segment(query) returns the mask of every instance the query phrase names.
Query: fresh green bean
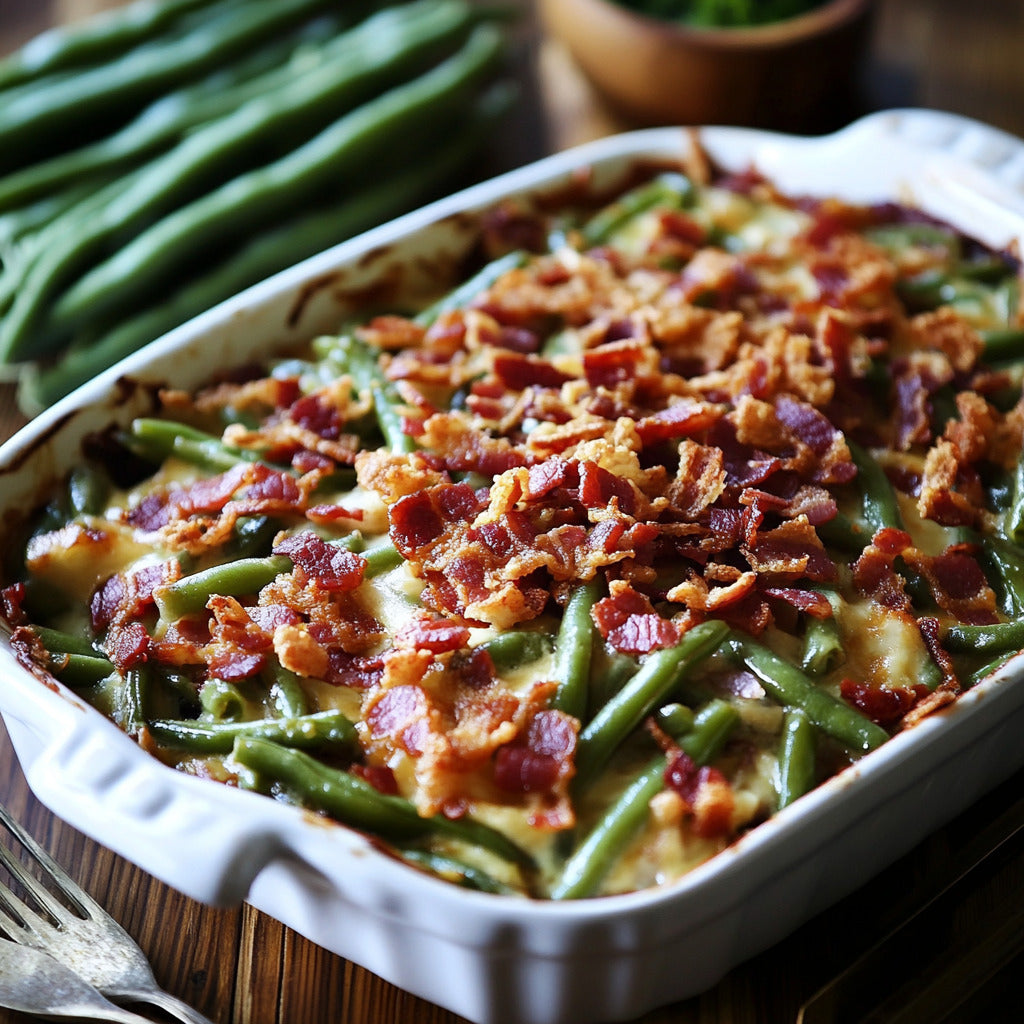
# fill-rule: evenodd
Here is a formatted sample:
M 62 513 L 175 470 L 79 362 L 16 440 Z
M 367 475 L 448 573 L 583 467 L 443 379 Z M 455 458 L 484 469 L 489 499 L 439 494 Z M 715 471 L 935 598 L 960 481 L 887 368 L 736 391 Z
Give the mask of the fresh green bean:
M 125 120 L 158 95 L 186 81 L 209 72 L 277 34 L 287 31 L 325 6 L 325 0 L 250 0 L 243 4 L 231 5 L 179 36 L 133 48 L 115 60 L 68 75 L 59 75 L 33 86 L 10 91 L 0 106 L 0 164 L 10 169 L 23 166 L 55 141 L 64 145 L 66 138 L 97 137 L 119 120 Z
M 163 746 L 200 753 L 229 753 L 239 737 L 260 739 L 299 749 L 320 749 L 333 752 L 344 751 L 353 752 L 359 747 L 355 727 L 341 712 L 330 710 L 296 717 L 265 719 L 252 721 L 206 722 L 187 720 L 154 719 L 149 724 L 150 732 Z
M 788 708 L 784 718 L 782 740 L 778 757 L 779 771 L 779 810 L 787 806 L 799 797 L 813 788 L 815 781 L 816 731 L 808 716 L 801 708 Z
M 138 0 L 123 7 L 103 12 L 77 23 L 51 29 L 36 36 L 16 51 L 0 61 L 0 89 L 6 89 L 39 79 L 56 71 L 103 63 L 153 38 L 173 26 L 185 15 L 197 10 L 217 8 L 216 0 Z
M 669 762 L 666 755 L 658 754 L 638 773 L 614 803 L 606 810 L 593 828 L 567 861 L 550 895 L 554 899 L 579 898 L 592 895 L 616 858 L 647 820 L 650 802 L 664 787 L 664 775 Z M 726 701 L 714 701 L 696 717 L 692 731 L 680 740 L 681 747 L 696 764 L 705 765 L 716 755 L 738 720 L 738 713 Z
M 268 230 L 228 255 L 209 271 L 188 282 L 162 302 L 107 329 L 99 327 L 51 368 L 30 367 L 22 376 L 18 399 L 23 408 L 36 411 L 46 408 L 117 361 L 197 315 L 267 277 L 348 238 L 385 221 L 434 194 L 464 164 L 508 105 L 511 97 L 505 88 L 488 91 L 459 130 L 440 142 L 413 165 L 327 205 L 315 206 L 276 228 Z
M 624 195 L 591 217 L 582 229 L 583 242 L 588 248 L 604 244 L 618 231 L 641 214 L 655 207 L 673 207 L 680 208 L 691 202 L 695 191 L 692 182 L 682 174 L 666 173 Z
M 272 93 L 294 79 L 301 70 L 329 59 L 335 48 L 328 41 L 347 22 L 326 15 L 238 60 L 216 69 L 212 74 L 159 97 L 122 128 L 89 144 L 75 147 L 0 178 L 0 210 L 10 211 L 33 201 L 50 201 L 83 180 L 105 179 L 125 167 L 134 167 L 182 140 L 187 131 L 236 111 L 239 107 L 261 95 Z M 0 233 L 4 232 L 7 217 L 0 217 Z
M 509 861 L 525 866 L 532 865 L 532 859 L 503 834 L 471 819 L 449 819 L 442 815 L 422 817 L 412 803 L 400 797 L 382 794 L 367 782 L 349 773 L 328 767 L 306 753 L 260 739 L 240 737 L 235 741 L 232 757 L 239 764 L 285 787 L 299 803 L 325 812 L 345 824 L 400 842 L 432 834 L 438 834 L 481 847 Z
M 279 575 L 291 571 L 292 560 L 283 555 L 272 555 L 264 558 L 241 559 L 199 571 L 156 589 L 154 596 L 161 619 L 166 622 L 175 621 L 185 616 L 203 611 L 212 595 L 240 596 L 256 593 Z
M 123 193 L 103 208 L 100 214 L 62 237 L 41 256 L 26 278 L 0 330 L 0 349 L 19 359 L 34 341 L 37 355 L 41 347 L 34 328 L 48 314 L 50 329 L 47 336 L 59 340 L 95 313 L 91 307 L 74 306 L 74 288 L 66 300 L 52 301 L 62 287 L 84 270 L 90 269 L 119 243 L 126 242 L 170 212 L 260 164 L 259 153 L 269 140 L 288 139 L 301 126 L 303 142 L 369 96 L 417 71 L 442 46 L 457 45 L 472 23 L 468 7 L 462 3 L 421 0 L 414 4 L 388 8 L 338 38 L 331 60 L 302 72 L 269 93 L 262 93 L 231 113 L 196 128 L 176 146 L 152 161 Z
M 590 611 L 601 596 L 601 585 L 595 580 L 576 586 L 566 603 L 555 644 L 555 662 L 552 677 L 558 686 L 550 705 L 583 721 L 587 715 L 591 658 L 595 640 L 595 629 Z
M 416 78 L 358 106 L 307 142 L 272 163 L 243 174 L 167 215 L 81 278 L 65 294 L 61 303 L 69 316 L 78 311 L 98 316 L 135 301 L 203 254 L 207 248 L 238 238 L 252 223 L 271 224 L 303 207 L 311 191 L 343 190 L 346 179 L 398 160 L 394 139 L 425 132 L 430 124 L 448 124 L 448 118 L 469 106 L 469 98 L 494 67 L 502 51 L 501 35 L 492 25 L 480 25 L 460 51 Z
M 728 627 L 715 619 L 691 628 L 675 646 L 658 650 L 648 655 L 638 672 L 604 704 L 580 733 L 577 748 L 575 785 L 580 788 L 590 785 L 624 739 L 673 689 L 686 674 L 716 650 L 729 633 Z
M 553 646 L 552 638 L 546 633 L 536 630 L 509 630 L 479 645 L 479 649 L 484 650 L 488 653 L 499 672 L 513 670 L 525 665 L 530 664 L 551 653 Z
M 853 750 L 866 751 L 876 748 L 889 738 L 887 732 L 855 709 L 827 693 L 796 667 L 777 655 L 765 646 L 752 639 L 733 633 L 726 642 L 726 646 L 759 680 L 767 693 L 783 706 L 801 708 L 816 727 Z

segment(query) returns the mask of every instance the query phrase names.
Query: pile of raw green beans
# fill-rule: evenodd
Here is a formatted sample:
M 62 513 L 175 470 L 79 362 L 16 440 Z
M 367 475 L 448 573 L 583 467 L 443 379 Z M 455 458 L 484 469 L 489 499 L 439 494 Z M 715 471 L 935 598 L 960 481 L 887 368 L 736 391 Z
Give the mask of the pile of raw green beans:
M 0 63 L 0 363 L 20 381 L 19 404 L 31 416 L 143 345 L 239 291 L 323 249 L 451 189 L 512 101 L 512 86 L 500 75 L 504 18 L 466 0 L 137 0 L 129 5 L 38 37 Z

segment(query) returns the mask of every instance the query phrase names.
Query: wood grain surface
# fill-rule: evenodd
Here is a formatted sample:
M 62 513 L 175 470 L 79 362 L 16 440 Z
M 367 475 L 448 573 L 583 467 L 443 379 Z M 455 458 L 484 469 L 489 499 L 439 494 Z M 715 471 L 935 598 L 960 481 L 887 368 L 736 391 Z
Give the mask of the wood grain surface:
M 1020 773 L 849 898 L 813 920 L 777 946 L 739 967 L 702 996 L 647 1014 L 641 1024 L 765 1024 L 802 1019 L 809 1024 L 861 1021 L 884 996 L 890 999 L 878 1020 L 993 1022 L 1017 1020 L 1003 1008 L 1008 998 L 1020 1005 L 1024 843 L 1013 831 L 1024 819 L 1024 775 Z M 0 725 L 0 799 L 141 943 L 161 984 L 221 1024 L 459 1024 L 456 1016 L 406 994 L 311 943 L 251 908 L 215 909 L 190 901 L 49 815 L 29 792 L 5 732 Z M 840 122 L 862 111 L 899 106 L 931 106 L 971 116 L 1024 137 L 1024 4 L 1019 0 L 881 0 L 857 110 L 830 112 Z M 526 1 L 515 37 L 515 60 L 524 96 L 511 127 L 497 139 L 478 170 L 482 177 L 578 142 L 629 127 L 600 105 L 559 47 L 541 37 Z M 46 26 L 70 21 L 114 4 L 109 0 L 0 0 L 0 54 L 12 49 Z M 813 994 L 879 943 L 876 954 L 827 998 L 800 1009 Z M 0 437 L 8 436 L 21 422 L 9 389 L 0 391 Z M 991 850 L 984 865 L 959 882 L 963 869 Z M 0 1009 L 0 1024 L 15 1024 L 28 1018 Z

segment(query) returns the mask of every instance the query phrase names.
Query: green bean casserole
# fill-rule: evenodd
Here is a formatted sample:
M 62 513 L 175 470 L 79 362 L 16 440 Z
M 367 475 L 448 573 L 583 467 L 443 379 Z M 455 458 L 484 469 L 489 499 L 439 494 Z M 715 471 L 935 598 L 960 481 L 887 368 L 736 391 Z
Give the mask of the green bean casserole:
M 1024 412 L 1017 261 L 908 206 L 785 196 L 754 170 L 729 175 L 696 161 L 653 169 L 592 203 L 507 200 L 486 212 L 465 281 L 422 309 L 380 309 L 265 366 L 240 368 L 195 394 L 165 387 L 155 415 L 88 437 L 79 467 L 7 548 L 2 608 L 21 662 L 71 687 L 163 762 L 183 772 L 263 793 L 367 833 L 382 849 L 446 880 L 489 892 L 561 899 L 632 891 L 673 881 L 892 737 L 942 710 L 1024 646 Z

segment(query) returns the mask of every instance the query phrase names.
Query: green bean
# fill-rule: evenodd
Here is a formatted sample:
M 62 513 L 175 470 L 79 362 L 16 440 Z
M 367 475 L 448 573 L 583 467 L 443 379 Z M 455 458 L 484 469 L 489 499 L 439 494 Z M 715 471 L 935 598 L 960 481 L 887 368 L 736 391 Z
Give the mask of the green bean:
M 1008 618 L 1017 619 L 1024 617 L 1024 553 L 1015 545 L 1002 538 L 987 533 L 983 534 L 967 528 L 962 528 L 956 533 L 960 541 L 971 545 L 977 549 L 979 561 L 990 572 L 1001 600 L 1001 606 Z
M 90 657 L 101 656 L 90 640 L 85 637 L 63 631 L 58 629 L 33 623 L 30 627 L 47 651 L 58 653 L 77 654 Z
M 880 464 L 864 447 L 847 440 L 852 459 L 858 470 L 857 479 L 861 495 L 863 518 L 873 532 L 886 528 L 904 529 L 903 519 L 900 512 L 895 490 Z
M 270 553 L 273 540 L 281 528 L 279 521 L 269 516 L 240 516 L 235 523 L 232 539 L 225 548 L 225 552 L 233 558 L 248 557 L 262 557 Z
M 716 698 L 710 701 L 696 713 L 693 727 L 691 731 L 678 737 L 677 741 L 681 749 L 698 765 L 707 765 L 716 758 L 740 721 L 739 711 L 726 700 Z
M 405 847 L 398 850 L 402 859 L 425 870 L 429 873 L 472 890 L 502 895 L 520 895 L 519 890 L 507 885 L 476 866 L 468 864 L 456 858 L 426 850 Z
M 219 722 L 228 721 L 240 721 L 246 714 L 249 703 L 236 685 L 215 677 L 207 680 L 202 686 L 199 693 L 200 708 L 204 714 Z
M 600 582 L 596 579 L 576 586 L 566 603 L 555 644 L 555 663 L 552 676 L 558 687 L 551 701 L 551 706 L 583 721 L 587 714 L 591 660 L 595 637 L 595 629 L 591 616 L 591 610 L 600 597 L 602 592 Z
M 66 145 L 66 138 L 97 137 L 118 121 L 122 122 L 159 94 L 225 64 L 247 50 L 287 30 L 325 6 L 325 0 L 250 0 L 243 4 L 231 4 L 180 35 L 132 49 L 115 60 L 68 75 L 60 75 L 23 89 L 9 91 L 0 107 L 0 148 L 3 164 L 10 168 L 23 166 L 49 145 Z
M 180 18 L 194 11 L 218 6 L 215 0 L 139 0 L 121 8 L 100 13 L 81 22 L 51 29 L 36 36 L 16 51 L 0 61 L 0 89 L 6 89 L 39 79 L 56 71 L 105 62 L 151 39 L 175 24 Z
M 948 626 L 944 632 L 943 644 L 947 650 L 953 653 L 982 654 L 1012 653 L 1024 649 L 1024 619 L 988 625 L 976 625 L 954 624 Z
M 619 854 L 647 820 L 650 801 L 664 788 L 664 774 L 668 763 L 666 755 L 658 755 L 637 774 L 618 798 L 607 810 L 565 864 L 559 878 L 549 894 L 555 900 L 578 898 L 592 895 Z
M 403 561 L 403 557 L 390 541 L 385 540 L 377 543 L 362 552 L 362 556 L 365 561 L 364 578 L 372 578 L 400 565 Z
M 639 670 L 625 685 L 604 704 L 580 733 L 577 748 L 575 785 L 581 789 L 591 784 L 624 739 L 673 689 L 686 674 L 716 650 L 729 633 L 728 627 L 715 619 L 691 628 L 674 647 L 659 649 L 647 656 Z
M 782 809 L 813 788 L 815 782 L 816 730 L 805 712 L 798 708 L 789 708 L 784 717 L 782 741 L 778 758 L 779 770 L 779 791 L 778 808 Z
M 650 182 L 627 193 L 590 218 L 582 230 L 584 244 L 589 247 L 604 244 L 618 231 L 641 214 L 657 206 L 682 207 L 692 200 L 694 189 L 692 182 L 681 173 L 662 174 Z
M 493 26 L 480 25 L 459 52 L 421 75 L 357 107 L 299 147 L 266 166 L 245 173 L 168 214 L 76 282 L 63 297 L 62 304 L 69 316 L 77 311 L 96 316 L 137 300 L 212 247 L 238 238 L 254 222 L 269 224 L 302 208 L 311 191 L 343 191 L 348 178 L 398 162 L 394 139 L 419 136 L 467 107 L 469 97 L 494 66 L 502 50 L 501 36 Z
M 97 654 L 66 653 L 62 655 L 52 655 L 50 665 L 52 673 L 63 682 L 74 689 L 93 685 L 117 672 L 115 666 L 107 659 Z
M 207 722 L 184 720 L 155 719 L 149 723 L 150 731 L 162 746 L 199 753 L 230 753 L 237 738 L 256 738 L 300 749 L 316 749 L 354 752 L 358 747 L 358 739 L 354 725 L 339 711 L 329 710 L 297 717 L 265 719 L 253 721 Z
M 215 70 L 212 74 L 159 97 L 119 130 L 92 143 L 64 151 L 0 178 L 0 210 L 12 210 L 34 200 L 50 201 L 64 189 L 72 190 L 76 182 L 106 178 L 123 168 L 136 166 L 180 141 L 188 130 L 229 114 L 256 97 L 273 92 L 295 78 L 300 70 L 327 60 L 335 49 L 325 41 L 345 23 L 333 17 L 323 17 L 261 48 L 254 53 Z M 0 218 L 0 232 L 7 220 Z
M 1024 328 L 1015 327 L 989 329 L 981 332 L 983 343 L 983 358 L 986 362 L 993 363 L 1020 362 L 1024 357 Z
M 510 630 L 480 644 L 478 648 L 488 653 L 499 672 L 514 670 L 526 664 L 530 664 L 551 653 L 553 649 L 553 642 L 548 634 L 535 630 Z
M 868 751 L 884 743 L 889 737 L 886 731 L 850 706 L 835 698 L 815 684 L 808 676 L 763 645 L 752 639 L 733 633 L 726 642 L 726 646 L 759 680 L 767 693 L 782 706 L 800 708 L 805 712 L 812 723 L 823 732 L 854 750 Z
M 400 797 L 382 794 L 367 782 L 349 773 L 328 767 L 306 753 L 259 739 L 240 737 L 235 741 L 232 757 L 239 764 L 283 786 L 298 803 L 323 811 L 345 824 L 399 842 L 433 834 L 441 835 L 483 848 L 511 862 L 526 866 L 532 864 L 532 859 L 514 843 L 499 832 L 471 819 L 449 819 L 442 815 L 422 817 L 412 803 Z
M 969 673 L 966 680 L 968 687 L 973 686 L 982 681 L 1003 667 L 1017 652 L 1004 651 L 987 661 L 979 668 L 975 669 Z
M 47 407 L 112 364 L 195 316 L 272 275 L 339 242 L 383 222 L 427 198 L 445 183 L 476 149 L 510 100 L 507 90 L 488 92 L 459 131 L 442 140 L 412 166 L 344 196 L 331 205 L 313 207 L 282 225 L 264 232 L 227 256 L 207 272 L 185 284 L 160 303 L 108 329 L 98 328 L 51 368 L 30 367 L 23 375 L 18 399 L 24 408 L 37 411 Z
M 297 674 L 276 663 L 272 669 L 273 679 L 270 695 L 276 710 L 281 718 L 294 719 L 309 714 L 309 703 L 300 678 Z
M 553 899 L 579 898 L 592 895 L 616 858 L 647 820 L 650 802 L 664 787 L 664 775 L 669 762 L 666 755 L 658 754 L 637 774 L 615 802 L 608 808 L 565 864 L 559 877 L 550 894 Z M 713 701 L 697 715 L 692 732 L 680 739 L 680 746 L 697 765 L 705 765 L 716 755 L 738 720 L 738 713 L 726 701 Z
M 81 462 L 71 472 L 68 483 L 69 507 L 72 516 L 89 515 L 98 515 L 102 512 L 110 492 L 111 485 L 108 477 L 97 468 Z
M 655 711 L 653 718 L 654 722 L 668 735 L 675 740 L 679 740 L 693 729 L 694 721 L 694 714 L 689 706 L 675 702 L 663 706 Z
M 388 446 L 394 452 L 407 453 L 415 450 L 416 444 L 413 438 L 405 432 L 403 418 L 400 408 L 403 402 L 392 382 L 388 380 L 379 364 L 377 353 L 353 335 L 343 335 L 338 338 L 332 347 L 352 379 L 353 385 L 358 392 L 369 392 L 378 424 Z
M 41 344 L 34 331 L 44 314 L 50 316 L 48 338 L 59 340 L 95 313 L 91 306 L 75 306 L 74 291 L 53 305 L 53 297 L 79 272 L 95 266 L 119 242 L 130 240 L 160 218 L 260 162 L 258 152 L 270 140 L 287 139 L 301 129 L 302 142 L 375 92 L 415 71 L 441 46 L 460 42 L 472 20 L 464 3 L 424 1 L 385 10 L 338 38 L 333 59 L 302 73 L 268 93 L 262 93 L 233 112 L 197 128 L 172 149 L 152 161 L 130 186 L 97 215 L 50 246 L 28 275 L 0 329 L 0 349 L 14 359 L 24 356 L 33 341 L 36 355 L 50 346 Z
M 1024 543 L 1024 455 L 1020 455 L 1014 470 L 1009 504 L 1005 513 L 1003 525 L 1003 531 L 1008 539 L 1019 545 Z
M 805 616 L 804 641 L 801 661 L 802 669 L 814 677 L 823 675 L 845 659 L 845 655 L 837 619 L 840 599 L 834 591 L 822 590 L 832 607 L 832 614 L 826 618 L 819 618 L 811 615 Z
M 153 683 L 153 675 L 151 667 L 146 662 L 126 670 L 124 674 L 124 684 L 120 691 L 119 712 L 119 723 L 126 732 L 132 735 L 137 735 L 146 727 Z
M 491 286 L 506 272 L 524 266 L 530 255 L 522 250 L 515 250 L 489 262 L 469 279 L 416 315 L 415 320 L 419 325 L 428 326 L 444 313 L 464 307 L 477 295 Z
M 134 453 L 153 461 L 161 463 L 171 456 L 176 456 L 192 464 L 218 472 L 230 469 L 242 463 L 261 461 L 258 453 L 226 445 L 218 438 L 196 428 L 175 421 L 152 418 L 136 418 L 131 425 L 131 433 L 125 440 Z
M 154 596 L 161 619 L 165 622 L 175 621 L 185 616 L 203 611 L 212 595 L 240 596 L 256 593 L 279 575 L 291 571 L 292 560 L 283 555 L 272 555 L 264 558 L 241 559 L 199 571 L 156 589 Z

